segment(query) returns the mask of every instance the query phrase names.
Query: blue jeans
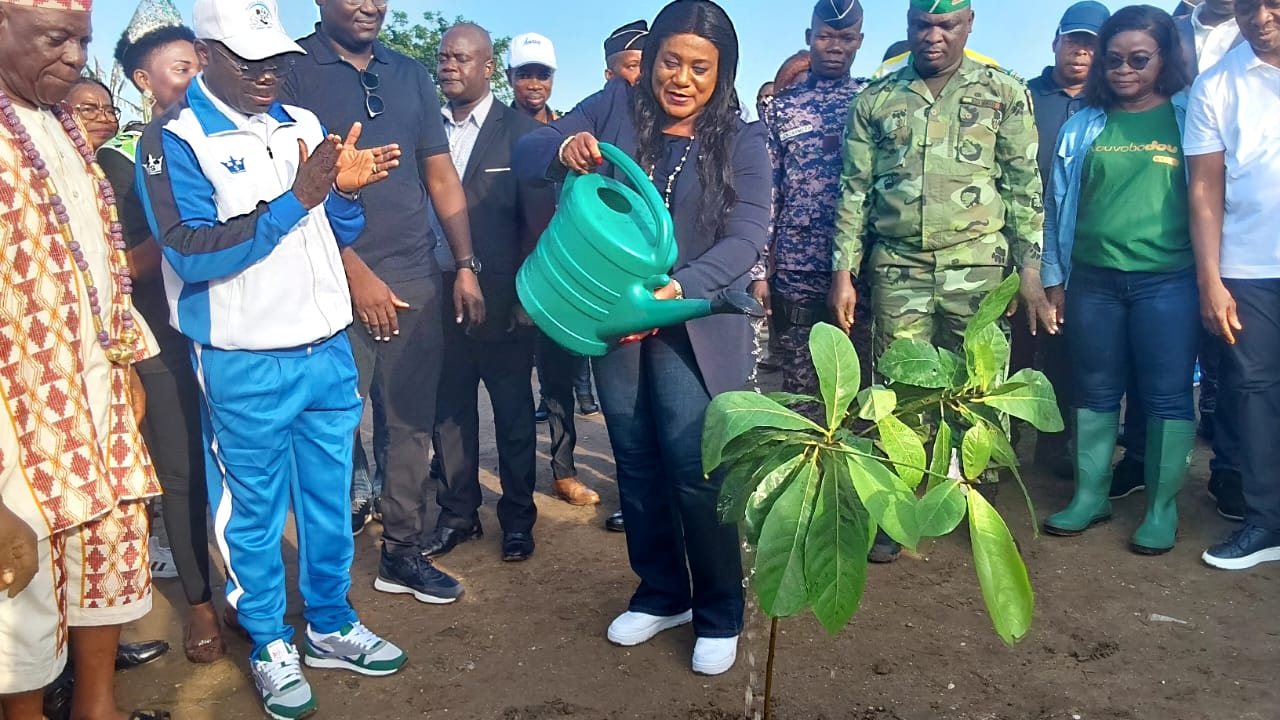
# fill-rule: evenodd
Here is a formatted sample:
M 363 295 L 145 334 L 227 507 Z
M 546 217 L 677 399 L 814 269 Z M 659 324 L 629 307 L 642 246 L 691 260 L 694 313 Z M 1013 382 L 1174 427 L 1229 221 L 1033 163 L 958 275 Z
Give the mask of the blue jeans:
M 663 328 L 656 336 L 620 348 L 595 362 L 597 388 L 615 458 L 630 564 L 641 580 L 628 609 L 664 617 L 693 609 L 693 623 L 698 637 L 725 638 L 739 635 L 743 624 L 744 594 L 738 530 L 734 525 L 721 525 L 716 510 L 720 479 L 704 479 L 701 462 L 701 440 L 705 413 L 710 400 L 685 330 L 681 326 Z
M 355 501 L 365 501 L 381 496 L 384 487 L 388 444 L 386 428 L 386 415 L 379 385 L 373 384 L 370 389 L 369 397 L 372 413 L 372 440 L 374 465 L 377 467 L 372 470 L 365 450 L 362 431 L 357 428 L 353 462 L 353 480 L 351 498 Z
M 1101 413 L 1118 412 L 1131 377 L 1135 379 L 1146 416 L 1166 420 L 1195 420 L 1193 373 L 1199 342 L 1199 307 L 1198 288 L 1193 270 L 1165 273 L 1128 272 L 1078 265 L 1073 274 L 1065 299 L 1077 407 Z

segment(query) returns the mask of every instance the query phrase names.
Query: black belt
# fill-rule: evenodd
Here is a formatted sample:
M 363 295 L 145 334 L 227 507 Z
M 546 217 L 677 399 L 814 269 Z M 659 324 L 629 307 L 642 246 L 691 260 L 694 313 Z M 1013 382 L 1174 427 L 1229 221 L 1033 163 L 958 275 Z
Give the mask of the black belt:
M 780 329 L 791 327 L 811 327 L 819 323 L 828 321 L 831 316 L 825 303 L 802 303 L 783 297 L 775 295 L 771 299 L 772 316 L 774 324 Z

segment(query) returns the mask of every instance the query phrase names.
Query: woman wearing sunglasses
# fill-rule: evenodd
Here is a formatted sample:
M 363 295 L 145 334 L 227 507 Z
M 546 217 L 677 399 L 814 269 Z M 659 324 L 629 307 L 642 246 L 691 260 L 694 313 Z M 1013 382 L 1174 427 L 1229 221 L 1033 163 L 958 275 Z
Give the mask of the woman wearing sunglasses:
M 1150 6 L 1131 6 L 1118 11 L 1100 30 L 1101 59 L 1092 65 L 1086 88 L 1086 108 L 1069 120 L 1059 137 L 1048 199 L 1043 276 L 1059 322 L 1067 325 L 1076 395 L 1075 495 L 1067 508 L 1044 521 L 1047 533 L 1071 537 L 1110 517 L 1111 458 L 1116 444 L 1121 399 L 1132 376 L 1146 409 L 1146 517 L 1132 537 L 1130 548 L 1140 554 L 1161 554 L 1173 548 L 1177 523 L 1176 497 L 1186 475 L 1196 432 L 1192 377 L 1198 341 L 1198 295 L 1190 237 L 1186 173 L 1181 138 L 1190 76 L 1171 17 Z

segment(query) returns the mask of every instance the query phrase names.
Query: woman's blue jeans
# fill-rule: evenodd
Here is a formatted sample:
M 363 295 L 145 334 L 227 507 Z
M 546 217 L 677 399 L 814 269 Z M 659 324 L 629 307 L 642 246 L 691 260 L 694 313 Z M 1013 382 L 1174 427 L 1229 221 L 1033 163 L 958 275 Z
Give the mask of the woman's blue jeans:
M 1131 376 L 1135 379 L 1148 418 L 1195 421 L 1193 373 L 1198 348 L 1200 327 L 1198 287 L 1193 269 L 1169 273 L 1129 272 L 1077 265 L 1066 293 L 1066 321 L 1072 365 L 1076 407 L 1102 413 L 1118 412 Z
M 595 361 L 596 384 L 615 458 L 630 564 L 641 581 L 630 602 L 629 610 L 667 617 L 692 609 L 695 630 L 698 637 L 725 638 L 739 635 L 743 624 L 744 592 L 738 529 L 733 525 L 721 525 L 715 508 L 720 487 L 718 475 L 704 479 L 701 461 L 701 440 L 705 413 L 710 400 L 684 327 L 663 328 L 658 335 L 622 347 Z

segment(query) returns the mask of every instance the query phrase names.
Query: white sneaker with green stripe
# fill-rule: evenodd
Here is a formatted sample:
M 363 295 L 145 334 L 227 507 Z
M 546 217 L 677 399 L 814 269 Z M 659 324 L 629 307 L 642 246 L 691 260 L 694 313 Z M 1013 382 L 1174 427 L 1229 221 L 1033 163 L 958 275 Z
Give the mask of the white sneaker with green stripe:
M 393 674 L 403 667 L 407 660 L 407 655 L 397 646 L 381 638 L 360 623 L 347 623 L 337 632 L 330 634 L 318 634 L 309 625 L 305 635 L 304 646 L 305 662 L 308 667 L 332 669 L 344 669 L 368 676 L 383 676 Z
M 302 673 L 299 654 L 296 648 L 283 640 L 275 640 L 264 648 L 257 656 L 251 659 L 251 673 L 260 694 L 266 714 L 277 720 L 298 720 L 314 714 L 318 707 L 310 686 Z

